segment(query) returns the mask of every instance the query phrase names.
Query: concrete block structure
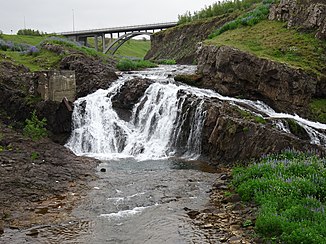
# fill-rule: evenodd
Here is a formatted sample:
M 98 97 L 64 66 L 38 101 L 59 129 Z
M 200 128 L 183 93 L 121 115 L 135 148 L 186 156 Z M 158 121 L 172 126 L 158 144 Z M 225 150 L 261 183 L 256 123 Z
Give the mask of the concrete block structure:
M 46 71 L 38 73 L 38 85 L 37 92 L 41 95 L 42 99 L 61 102 L 65 98 L 72 102 L 75 100 L 76 94 L 76 86 L 75 71 L 66 70 L 62 71 L 58 71 Z

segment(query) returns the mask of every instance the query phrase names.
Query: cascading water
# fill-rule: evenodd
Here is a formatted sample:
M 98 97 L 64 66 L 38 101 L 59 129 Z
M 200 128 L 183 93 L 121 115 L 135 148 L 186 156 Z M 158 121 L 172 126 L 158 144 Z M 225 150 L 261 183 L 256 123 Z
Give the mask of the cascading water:
M 103 159 L 122 157 L 134 157 L 140 160 L 164 158 L 175 155 L 175 148 L 171 142 L 172 137 L 178 141 L 178 133 L 184 125 L 185 121 L 181 119 L 182 115 L 183 103 L 187 97 L 177 95 L 184 86 L 179 86 L 173 83 L 173 79 L 168 77 L 171 72 L 167 72 L 163 69 L 157 69 L 158 73 L 151 73 L 149 77 L 158 81 L 150 86 L 138 103 L 133 108 L 131 121 L 127 122 L 121 119 L 112 107 L 112 100 L 123 84 L 135 76 L 126 74 L 107 90 L 100 90 L 75 102 L 75 107 L 73 115 L 74 126 L 72 135 L 66 146 L 70 148 L 75 154 L 80 155 L 84 154 Z M 201 130 L 205 117 L 205 112 L 202 108 L 203 102 L 198 102 L 195 114 L 189 115 L 191 120 L 191 125 L 189 130 L 187 142 L 184 153 L 186 157 L 196 158 L 200 155 L 201 149 L 201 143 L 197 138 L 201 138 Z M 140 77 L 146 77 L 146 73 L 139 72 Z M 189 67 L 186 71 L 193 71 L 193 67 Z
M 246 110 L 251 107 L 253 111 L 258 111 L 257 115 L 267 118 L 272 118 L 276 126 L 281 130 L 290 133 L 286 126 L 282 123 L 281 119 L 293 119 L 305 129 L 311 138 L 311 143 L 326 145 L 326 136 L 318 130 L 326 130 L 326 125 L 309 121 L 298 116 L 275 112 L 272 108 L 259 101 L 253 101 L 228 97 L 223 96 L 211 90 L 196 88 L 174 82 L 172 74 L 194 72 L 195 66 L 163 66 L 152 70 L 125 74 L 107 90 L 100 90 L 76 101 L 73 116 L 74 125 L 72 135 L 66 146 L 78 155 L 88 155 L 103 159 L 133 157 L 140 160 L 166 158 L 172 156 L 182 156 L 188 158 L 197 158 L 201 152 L 201 134 L 207 113 L 204 108 L 204 102 L 206 98 L 216 98 L 222 101 L 227 101 L 234 105 Z M 149 78 L 155 82 L 149 86 L 144 95 L 132 110 L 132 116 L 130 121 L 126 121 L 120 118 L 112 106 L 112 99 L 119 91 L 123 84 L 136 77 Z

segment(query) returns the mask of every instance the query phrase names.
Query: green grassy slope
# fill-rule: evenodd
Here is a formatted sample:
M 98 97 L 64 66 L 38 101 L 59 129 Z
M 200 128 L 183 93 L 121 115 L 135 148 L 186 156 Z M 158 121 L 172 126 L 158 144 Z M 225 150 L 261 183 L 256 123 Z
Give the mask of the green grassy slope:
M 36 46 L 37 45 L 42 41 L 46 39 L 48 37 L 46 36 L 35 36 L 17 35 L 3 35 L 2 39 L 4 39 L 6 41 L 10 41 L 18 43 L 24 43 Z
M 131 39 L 122 45 L 118 50 L 115 55 L 120 56 L 129 57 L 133 57 L 142 59 L 146 54 L 150 48 L 152 43 L 148 40 L 144 41 L 145 40 Z M 91 47 L 95 47 L 93 38 L 88 38 L 88 43 Z M 99 40 L 98 44 L 100 52 L 101 50 L 102 52 L 102 41 Z M 110 41 L 111 40 L 106 40 L 107 44 L 105 45 L 108 46 Z
M 150 41 L 146 40 L 147 41 L 141 40 L 137 40 L 131 39 L 121 46 L 116 53 L 116 55 L 131 57 L 143 58 L 146 54 L 150 48 L 151 44 L 150 45 Z
M 53 45 L 61 46 L 66 49 L 69 54 L 69 50 L 73 50 L 78 51 L 90 56 L 94 56 L 106 59 L 106 57 L 103 53 L 97 52 L 93 49 L 88 48 L 83 46 L 79 46 L 72 42 L 67 39 L 57 36 L 51 39 L 46 36 L 36 36 L 14 35 L 2 35 L 1 39 L 8 43 L 8 42 L 12 42 L 16 46 L 28 44 L 28 45 L 35 46 L 39 51 L 32 54 L 25 54 L 19 50 L 6 49 L 2 49 L 0 44 L 0 60 L 10 61 L 16 64 L 20 64 L 25 66 L 32 71 L 37 71 L 51 69 L 56 69 L 60 61 L 66 54 L 59 54 L 47 50 L 41 47 L 41 43 L 44 41 Z
M 287 64 L 293 67 L 301 68 L 306 71 L 315 73 L 318 75 L 325 75 L 326 65 L 326 42 L 321 41 L 316 39 L 313 34 L 301 33 L 293 29 L 287 29 L 285 23 L 281 22 L 264 20 L 256 25 L 243 27 L 225 32 L 214 38 L 206 41 L 207 44 L 211 44 L 219 46 L 224 45 L 231 46 L 250 53 L 254 54 L 259 57 L 265 58 Z

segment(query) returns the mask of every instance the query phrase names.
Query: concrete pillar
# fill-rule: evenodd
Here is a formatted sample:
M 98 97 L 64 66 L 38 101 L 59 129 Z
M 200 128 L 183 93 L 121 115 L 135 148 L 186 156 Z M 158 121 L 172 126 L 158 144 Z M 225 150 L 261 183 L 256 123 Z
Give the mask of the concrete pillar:
M 120 33 L 116 33 L 118 34 L 118 39 L 120 37 Z
M 77 42 L 80 42 L 82 45 L 87 46 L 87 37 L 77 37 Z
M 102 41 L 103 51 L 104 53 L 106 49 L 105 38 L 105 33 L 103 33 L 102 36 Z
M 98 36 L 96 35 L 94 35 L 95 47 L 96 51 L 100 50 L 98 48 Z

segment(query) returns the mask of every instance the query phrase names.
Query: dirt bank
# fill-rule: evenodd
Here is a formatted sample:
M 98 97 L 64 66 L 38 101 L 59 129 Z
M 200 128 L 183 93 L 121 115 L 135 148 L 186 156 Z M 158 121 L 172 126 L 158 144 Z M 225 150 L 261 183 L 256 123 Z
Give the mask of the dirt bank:
M 29 227 L 36 224 L 51 224 L 63 221 L 68 217 L 70 212 L 75 205 L 83 196 L 88 188 L 89 182 L 96 179 L 95 172 L 96 160 L 83 157 L 77 157 L 67 149 L 60 145 L 55 143 L 48 139 L 42 139 L 35 142 L 27 138 L 16 132 L 7 125 L 0 123 L 0 192 L 0 233 L 7 230 L 5 228 L 22 228 Z

